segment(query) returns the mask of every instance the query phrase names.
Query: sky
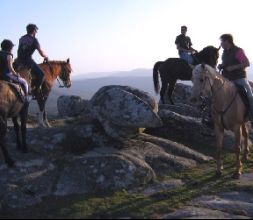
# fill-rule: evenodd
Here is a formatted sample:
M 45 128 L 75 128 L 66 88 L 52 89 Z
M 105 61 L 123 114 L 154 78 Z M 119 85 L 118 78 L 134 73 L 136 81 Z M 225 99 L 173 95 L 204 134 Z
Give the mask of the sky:
M 51 60 L 65 60 L 69 57 L 75 75 L 85 74 L 95 72 L 126 71 L 139 68 L 153 68 L 155 62 L 172 57 L 178 57 L 175 42 L 176 36 L 180 34 L 180 27 L 185 24 L 188 28 L 187 35 L 191 37 L 194 49 L 200 50 L 209 45 L 218 47 L 220 43 L 219 38 L 223 33 L 232 33 L 236 44 L 244 49 L 249 59 L 253 62 L 252 23 L 252 0 L 166 0 L 41 0 L 10 0 L 1 2 L 0 25 L 0 42 L 4 39 L 10 39 L 16 44 L 13 53 L 16 58 L 19 38 L 26 33 L 26 24 L 35 23 L 39 28 L 37 36 L 41 46 Z M 33 57 L 39 64 L 43 60 L 36 51 Z

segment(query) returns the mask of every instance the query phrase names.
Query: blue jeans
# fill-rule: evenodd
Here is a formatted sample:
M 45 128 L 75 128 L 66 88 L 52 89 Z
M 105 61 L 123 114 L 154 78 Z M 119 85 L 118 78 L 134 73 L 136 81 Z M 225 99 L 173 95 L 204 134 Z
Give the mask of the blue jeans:
M 35 83 L 36 88 L 40 88 L 41 87 L 43 83 L 45 78 L 43 70 L 41 69 L 39 65 L 34 62 L 36 61 L 32 61 L 32 66 L 31 64 L 32 70 L 32 72 L 36 74 L 37 78 L 38 78 L 36 84 Z
M 242 78 L 242 79 L 235 80 L 233 81 L 234 83 L 244 87 L 246 91 L 247 96 L 249 101 L 251 116 L 253 116 L 253 95 L 250 84 L 249 83 L 247 79 L 246 78 Z
M 188 63 L 193 65 L 194 63 L 194 61 L 191 53 L 185 52 L 181 52 L 179 56 L 180 56 L 180 58 L 184 60 Z

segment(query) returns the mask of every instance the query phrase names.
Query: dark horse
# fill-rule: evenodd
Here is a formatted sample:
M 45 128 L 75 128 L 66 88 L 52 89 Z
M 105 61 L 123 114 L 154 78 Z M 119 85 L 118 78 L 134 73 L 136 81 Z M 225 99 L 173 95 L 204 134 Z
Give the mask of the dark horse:
M 48 121 L 46 112 L 45 108 L 46 102 L 48 98 L 53 86 L 54 86 L 56 80 L 56 78 L 61 85 L 60 81 L 60 79 L 63 83 L 64 84 L 59 86 L 68 88 L 72 86 L 71 85 L 70 75 L 72 71 L 69 58 L 67 61 L 44 61 L 44 62 L 40 64 L 40 67 L 43 71 L 45 75 L 45 80 L 42 86 L 41 92 L 37 93 L 34 93 L 32 89 L 33 96 L 36 98 L 39 108 L 40 112 L 38 116 L 38 122 L 40 126 L 46 127 L 50 127 L 50 125 Z M 35 74 L 32 71 L 31 76 L 32 74 L 31 87 L 33 88 L 36 83 L 37 79 Z M 17 66 L 21 65 L 17 59 L 16 62 L 15 60 Z M 20 74 L 24 77 L 28 74 L 26 72 L 25 75 Z
M 168 60 L 162 61 L 157 62 L 154 66 L 153 73 L 153 77 L 155 92 L 158 94 L 160 92 L 161 100 L 164 105 L 165 103 L 164 95 L 166 91 L 169 83 L 168 96 L 171 104 L 174 104 L 172 98 L 173 91 L 174 91 L 177 80 L 191 80 L 192 76 L 192 68 L 187 62 L 182 59 L 178 58 L 169 58 Z M 212 46 L 208 46 L 198 53 L 194 54 L 194 65 L 204 63 L 209 65 L 213 67 L 216 67 L 219 56 L 219 49 L 221 48 L 216 48 Z M 161 91 L 160 91 L 159 77 L 159 72 L 161 77 L 162 85 Z
M 16 135 L 16 139 L 17 149 L 22 151 L 25 154 L 28 150 L 26 144 L 26 127 L 28 111 L 29 104 L 23 102 L 23 101 L 16 90 L 15 86 L 8 82 L 0 80 L 0 144 L 6 164 L 10 167 L 14 167 L 14 162 L 9 155 L 6 146 L 5 142 L 5 138 L 7 131 L 7 119 L 12 118 Z M 21 133 L 22 141 L 20 138 L 20 127 L 18 121 L 18 117 L 20 117 L 21 125 Z M 27 75 L 28 76 L 31 74 Z

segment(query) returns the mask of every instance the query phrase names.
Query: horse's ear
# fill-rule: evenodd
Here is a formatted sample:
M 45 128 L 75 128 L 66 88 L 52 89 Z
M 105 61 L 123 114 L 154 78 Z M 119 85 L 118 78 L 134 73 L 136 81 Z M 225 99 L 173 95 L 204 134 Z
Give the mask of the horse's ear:
M 70 63 L 70 59 L 68 57 L 67 61 L 68 65 Z

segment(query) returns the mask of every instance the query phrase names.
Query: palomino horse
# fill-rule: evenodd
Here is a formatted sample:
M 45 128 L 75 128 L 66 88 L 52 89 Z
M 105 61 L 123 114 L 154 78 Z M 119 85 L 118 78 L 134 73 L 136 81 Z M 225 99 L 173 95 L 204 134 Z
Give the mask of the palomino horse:
M 165 103 L 165 98 L 164 100 L 165 93 L 169 83 L 168 96 L 171 103 L 172 104 L 174 104 L 172 98 L 173 91 L 174 91 L 177 80 L 189 80 L 190 82 L 192 75 L 192 68 L 187 62 L 182 59 L 178 58 L 170 58 L 165 61 L 160 61 L 155 64 L 153 70 L 153 77 L 155 92 L 158 94 L 160 92 L 161 100 L 164 105 Z M 221 48 L 216 48 L 212 46 L 208 46 L 198 53 L 194 54 L 195 60 L 194 58 L 195 62 L 194 65 L 200 64 L 204 62 L 205 63 L 210 65 L 214 68 L 217 64 L 217 63 L 219 56 L 219 49 Z M 162 86 L 161 91 L 160 91 L 159 77 L 158 78 L 160 72 L 161 82 L 162 80 Z
M 17 149 L 25 153 L 28 151 L 26 144 L 26 127 L 28 111 L 29 104 L 22 101 L 18 94 L 13 85 L 5 81 L 0 81 L 0 144 L 6 164 L 10 167 L 14 167 L 14 162 L 9 155 L 7 148 L 6 150 L 5 138 L 7 131 L 7 119 L 12 118 L 16 135 L 16 139 Z M 20 141 L 20 127 L 18 121 L 18 117 L 20 117 L 21 125 L 21 134 L 22 139 Z M 30 76 L 30 72 L 29 74 L 26 76 Z M 27 79 L 28 82 L 28 78 Z
M 243 159 L 245 162 L 248 158 L 249 150 L 249 146 L 248 142 L 249 138 L 249 132 L 246 124 L 247 120 L 247 110 L 245 105 L 243 101 L 240 96 L 236 87 L 233 83 L 229 81 L 219 74 L 216 70 L 211 67 L 207 65 L 202 64 L 195 67 L 193 71 L 193 75 L 192 79 L 193 83 L 193 99 L 198 100 L 202 97 L 206 97 L 211 95 L 212 105 L 211 103 L 212 117 L 214 122 L 217 145 L 217 174 L 221 176 L 223 167 L 221 154 L 222 154 L 223 141 L 224 135 L 224 130 L 230 130 L 234 133 L 235 137 L 235 147 L 237 163 L 236 172 L 234 175 L 234 178 L 240 178 L 242 170 L 242 165 L 240 157 L 242 146 L 242 134 L 245 140 L 245 146 Z
M 54 84 L 56 80 L 56 78 L 60 84 L 60 79 L 63 83 L 64 84 L 59 87 L 64 87 L 68 88 L 71 87 L 71 83 L 70 76 L 72 70 L 71 68 L 70 61 L 68 58 L 67 61 L 44 61 L 40 66 L 43 71 L 45 75 L 45 80 L 42 86 L 42 88 L 41 93 L 32 94 L 35 96 L 35 97 L 39 106 L 40 114 L 39 112 L 38 121 L 40 126 L 46 127 L 50 127 L 45 109 L 46 102 L 48 98 Z M 32 88 L 36 83 L 36 75 L 32 73 Z

